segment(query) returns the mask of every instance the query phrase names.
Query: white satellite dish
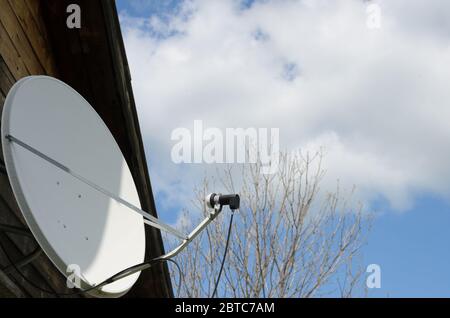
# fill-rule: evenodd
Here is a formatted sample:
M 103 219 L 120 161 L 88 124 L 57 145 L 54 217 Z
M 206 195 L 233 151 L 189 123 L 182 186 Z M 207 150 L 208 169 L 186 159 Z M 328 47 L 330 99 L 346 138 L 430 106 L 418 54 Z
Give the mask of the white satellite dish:
M 92 188 L 16 143 L 4 140 L 8 136 L 12 136 L 63 164 L 79 174 L 87 177 L 101 187 L 139 207 L 139 197 L 128 166 L 116 142 L 105 124 L 88 102 L 75 91 L 61 81 L 46 76 L 34 76 L 25 78 L 16 83 L 9 93 L 5 103 L 2 118 L 2 141 L 5 163 L 12 188 L 25 220 L 42 248 L 49 258 L 64 275 L 74 275 L 81 279 L 81 288 L 89 288 L 126 268 L 144 261 L 145 249 L 145 235 L 142 215 L 130 213 L 128 208 L 109 197 Z M 91 292 L 97 296 L 120 296 L 127 292 L 137 280 L 139 272 Z M 77 265 L 80 270 L 79 274 L 75 269 Z M 74 265 L 71 269 L 73 273 L 66 271 Z
M 159 220 L 140 208 L 138 193 L 128 166 L 117 144 L 104 122 L 84 98 L 63 82 L 47 76 L 31 76 L 18 81 L 10 91 L 5 102 L 2 117 L 1 136 L 5 164 L 11 186 L 22 213 L 31 231 L 46 254 L 59 270 L 72 281 L 79 282 L 82 290 L 98 297 L 118 297 L 125 294 L 137 280 L 141 271 L 151 267 L 154 262 L 167 261 L 182 251 L 221 211 L 223 206 L 229 205 L 232 210 L 239 209 L 239 195 L 209 195 L 206 202 L 213 211 L 188 235 L 184 234 Z M 145 248 L 144 223 L 179 237 L 183 241 L 174 250 L 144 263 Z

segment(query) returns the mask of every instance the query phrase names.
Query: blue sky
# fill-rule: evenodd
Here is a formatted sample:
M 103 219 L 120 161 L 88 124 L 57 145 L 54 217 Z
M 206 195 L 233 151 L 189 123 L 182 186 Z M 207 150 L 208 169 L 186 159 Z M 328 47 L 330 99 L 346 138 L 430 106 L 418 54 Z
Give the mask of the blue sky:
M 448 203 L 435 198 L 423 197 L 418 199 L 415 207 L 400 214 L 387 208 L 382 216 L 377 217 L 367 245 L 364 250 L 365 262 L 370 263 L 378 263 L 382 268 L 382 289 L 372 292 L 370 296 L 407 297 L 446 297 L 450 296 L 449 288 L 450 274 L 448 270 L 450 263 L 450 259 L 448 251 L 448 244 L 450 237 L 448 226 L 450 219 L 450 209 Z
M 117 0 L 116 3 L 118 10 L 124 10 L 133 16 L 142 17 L 146 18 L 152 15 L 164 16 L 165 14 L 173 12 L 178 7 L 181 2 L 180 0 L 167 0 L 163 1 L 153 0 Z
M 120 14 L 150 171 L 160 217 L 174 223 L 181 207 L 170 203 L 173 191 L 187 199 L 200 170 L 170 164 L 170 131 L 176 127 L 190 127 L 192 121 L 214 109 L 207 122 L 216 127 L 280 126 L 282 146 L 290 149 L 324 144 L 330 150 L 327 164 L 329 180 L 341 179 L 347 188 L 354 184 L 360 189 L 360 199 L 377 214 L 368 242 L 363 251 L 365 264 L 380 264 L 382 272 L 382 288 L 368 293 L 373 297 L 450 297 L 450 230 L 450 195 L 447 140 L 450 135 L 447 128 L 448 100 L 448 58 L 450 25 L 442 17 L 448 5 L 444 1 L 430 0 L 425 7 L 418 1 L 378 1 L 383 23 L 379 30 L 368 30 L 365 25 L 367 4 L 360 1 L 322 1 L 319 8 L 300 5 L 293 11 L 285 1 L 266 1 L 253 7 L 249 1 L 243 7 L 248 13 L 236 13 L 224 4 L 217 5 L 194 0 L 196 11 L 177 0 L 166 1 L 118 0 L 117 4 Z M 237 121 L 227 112 L 220 111 L 233 105 L 243 113 L 241 121 Z M 242 36 L 244 30 L 266 34 L 258 39 Z M 287 76 L 281 76 L 286 68 L 300 70 Z M 299 102 L 313 105 L 297 112 Z M 202 21 L 210 24 L 211 32 L 201 29 Z M 267 106 L 254 110 L 254 105 L 259 103 Z M 269 121 L 258 117 L 256 113 L 270 117 Z M 246 61 L 234 70 L 235 62 Z M 277 103 L 277 108 L 272 109 L 270 103 Z M 237 89 L 240 93 L 238 97 L 233 97 Z

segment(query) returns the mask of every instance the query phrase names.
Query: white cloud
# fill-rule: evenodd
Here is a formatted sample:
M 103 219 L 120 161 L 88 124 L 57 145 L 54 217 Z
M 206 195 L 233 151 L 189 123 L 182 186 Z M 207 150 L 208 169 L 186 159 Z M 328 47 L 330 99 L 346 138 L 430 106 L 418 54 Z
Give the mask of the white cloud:
M 366 7 L 369 2 L 353 0 L 281 1 L 256 2 L 249 9 L 241 10 L 238 1 L 202 1 L 188 2 L 164 21 L 154 16 L 147 19 L 136 19 L 122 12 L 121 19 L 143 136 L 147 146 L 152 180 L 155 190 L 169 197 L 174 193 L 189 198 L 203 168 L 195 165 L 178 166 L 170 162 L 171 131 L 178 127 L 192 128 L 194 119 L 202 119 L 210 127 L 255 127 L 280 128 L 282 148 L 309 148 L 323 144 L 327 147 L 326 167 L 330 186 L 337 177 L 346 186 L 357 185 L 362 199 L 369 200 L 382 196 L 396 209 L 403 210 L 413 206 L 415 194 L 425 192 L 450 198 L 450 148 L 447 143 L 450 138 L 450 24 L 450 1 L 379 1 L 382 17 L 381 29 L 368 29 Z

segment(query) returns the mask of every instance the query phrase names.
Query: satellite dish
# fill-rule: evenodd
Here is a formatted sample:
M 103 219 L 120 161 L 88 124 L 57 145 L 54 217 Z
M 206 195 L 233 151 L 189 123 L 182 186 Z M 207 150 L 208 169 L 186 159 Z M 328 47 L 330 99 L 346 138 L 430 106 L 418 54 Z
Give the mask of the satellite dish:
M 139 197 L 129 167 L 112 135 L 103 121 L 85 99 L 63 82 L 47 76 L 31 76 L 18 81 L 10 91 L 4 105 L 1 130 L 3 153 L 10 183 L 21 211 L 30 229 L 47 256 L 64 275 L 79 279 L 82 289 L 91 288 L 124 269 L 144 261 L 145 248 L 144 216 L 129 211 L 129 207 L 117 201 L 117 197 L 140 209 Z M 92 295 L 99 297 L 118 297 L 126 293 L 138 279 L 140 272 L 136 272 L 112 283 L 91 291 Z M 66 167 L 96 184 L 104 193 L 59 168 L 57 164 Z M 43 160 L 39 153 L 47 155 L 49 160 Z M 7 142 L 10 136 L 14 137 L 16 142 Z
M 1 136 L 5 164 L 11 186 L 21 211 L 31 231 L 41 247 L 56 267 L 83 291 L 98 297 L 118 297 L 124 295 L 138 279 L 140 272 L 161 261 L 168 261 L 182 251 L 221 213 L 223 206 L 229 206 L 232 211 L 238 210 L 240 203 L 239 194 L 226 195 L 212 194 L 207 197 L 207 204 L 212 211 L 189 234 L 185 234 L 151 215 L 140 207 L 138 193 L 128 166 L 118 146 L 106 125 L 85 99 L 63 82 L 47 76 L 31 76 L 18 81 L 11 89 L 5 102 L 2 117 Z M 145 249 L 145 239 L 144 224 L 163 230 L 179 238 L 182 242 L 172 250 L 149 261 L 144 261 Z M 231 217 L 229 231 L 233 221 Z

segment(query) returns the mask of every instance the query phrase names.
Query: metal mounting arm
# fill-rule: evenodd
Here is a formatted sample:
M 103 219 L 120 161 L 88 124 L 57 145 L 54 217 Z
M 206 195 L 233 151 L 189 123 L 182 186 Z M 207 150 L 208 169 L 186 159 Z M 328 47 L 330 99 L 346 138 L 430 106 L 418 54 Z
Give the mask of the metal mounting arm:
M 150 268 L 154 262 L 162 261 L 170 259 L 177 255 L 189 245 L 189 243 L 193 241 L 221 212 L 222 208 L 215 208 L 188 236 L 182 243 L 171 251 L 165 254 L 160 256 L 153 259 L 152 262 L 146 263 L 130 268 L 130 270 L 122 273 L 113 278 L 109 283 L 119 280 L 125 277 L 146 269 Z
M 70 168 L 66 166 L 36 149 L 26 143 L 11 135 L 4 136 L 8 141 L 13 142 L 27 150 L 37 156 L 53 165 L 59 169 L 69 174 L 95 190 L 100 192 L 141 215 L 144 217 L 144 223 L 154 227 L 172 234 L 176 236 L 181 239 L 187 239 L 187 236 L 176 229 L 162 222 L 158 219 L 147 212 L 140 209 L 131 203 L 123 199 L 100 186 L 70 169 Z
M 180 245 L 171 251 L 163 255 L 156 258 L 154 259 L 157 260 L 164 260 L 175 257 L 177 255 L 184 249 L 186 248 L 189 243 L 193 240 L 220 214 L 221 210 L 222 209 L 214 209 L 214 211 L 209 214 L 188 236 Z

